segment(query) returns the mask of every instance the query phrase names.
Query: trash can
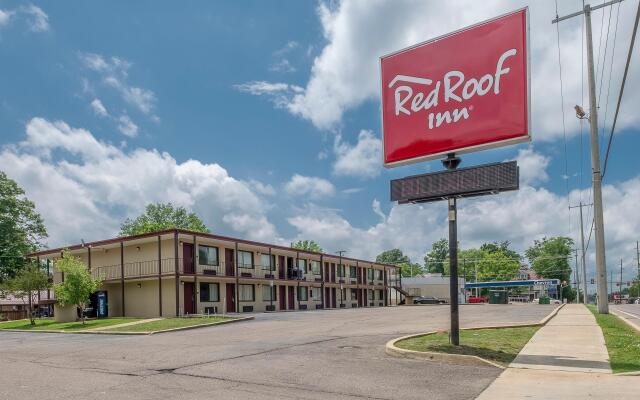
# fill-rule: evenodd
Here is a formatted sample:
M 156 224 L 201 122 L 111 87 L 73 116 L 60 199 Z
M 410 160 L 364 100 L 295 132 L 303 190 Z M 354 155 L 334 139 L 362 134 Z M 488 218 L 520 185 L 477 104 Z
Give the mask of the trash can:
M 508 303 L 507 298 L 507 291 L 499 291 L 495 290 L 497 291 L 489 291 L 489 304 L 506 304 Z

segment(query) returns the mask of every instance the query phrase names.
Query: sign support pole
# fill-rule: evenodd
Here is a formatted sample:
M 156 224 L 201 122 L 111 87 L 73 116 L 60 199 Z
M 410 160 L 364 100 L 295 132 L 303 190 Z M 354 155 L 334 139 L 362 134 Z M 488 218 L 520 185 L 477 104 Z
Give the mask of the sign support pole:
M 459 315 L 458 292 L 458 260 L 457 237 L 457 204 L 456 197 L 448 197 L 448 204 L 449 238 L 449 257 L 450 279 L 450 343 L 456 346 L 459 346 Z M 446 159 L 442 161 L 445 168 L 449 170 L 455 170 L 462 160 L 454 155 L 454 153 L 450 153 Z

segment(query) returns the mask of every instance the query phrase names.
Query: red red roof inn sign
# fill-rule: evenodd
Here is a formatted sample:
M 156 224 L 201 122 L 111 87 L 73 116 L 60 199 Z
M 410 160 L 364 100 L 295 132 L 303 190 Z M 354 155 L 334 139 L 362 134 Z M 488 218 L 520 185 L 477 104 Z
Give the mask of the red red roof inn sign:
M 436 159 L 451 153 L 457 154 L 522 142 L 530 140 L 530 101 L 528 47 L 528 9 L 525 8 L 381 57 L 382 111 L 384 166 L 391 167 L 420 161 Z

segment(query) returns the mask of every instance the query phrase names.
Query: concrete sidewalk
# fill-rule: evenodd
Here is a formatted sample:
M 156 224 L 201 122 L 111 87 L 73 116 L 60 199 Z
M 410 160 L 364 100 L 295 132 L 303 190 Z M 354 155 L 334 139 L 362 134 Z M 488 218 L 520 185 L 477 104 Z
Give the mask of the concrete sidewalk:
M 550 321 L 535 334 L 510 365 L 478 398 L 479 400 L 514 399 L 582 399 L 588 398 L 601 399 L 637 399 L 640 388 L 640 376 L 615 376 L 611 374 L 607 351 L 603 335 L 594 317 L 584 305 L 567 305 Z

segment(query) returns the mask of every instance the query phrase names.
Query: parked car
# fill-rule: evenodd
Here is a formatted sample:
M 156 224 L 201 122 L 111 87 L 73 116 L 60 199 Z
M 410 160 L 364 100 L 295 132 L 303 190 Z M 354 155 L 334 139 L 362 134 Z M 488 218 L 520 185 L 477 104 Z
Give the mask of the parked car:
M 432 296 L 422 296 L 414 298 L 413 303 L 414 304 L 446 304 L 446 300 L 437 298 Z
M 468 303 L 488 303 L 488 298 L 485 296 L 470 296 L 468 299 Z

